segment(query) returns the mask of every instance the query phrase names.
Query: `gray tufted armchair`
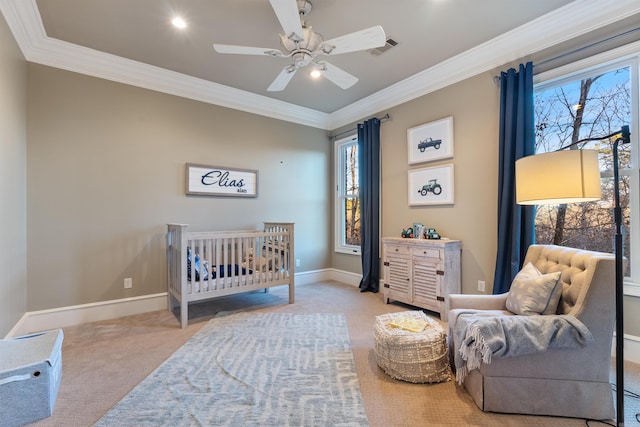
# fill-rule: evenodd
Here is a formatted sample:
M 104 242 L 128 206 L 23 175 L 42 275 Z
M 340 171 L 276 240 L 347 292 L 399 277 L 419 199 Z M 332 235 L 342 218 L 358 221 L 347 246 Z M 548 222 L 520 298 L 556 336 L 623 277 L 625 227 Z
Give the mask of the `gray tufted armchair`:
M 531 245 L 527 251 L 525 263 L 532 262 L 542 274 L 561 271 L 562 294 L 557 313 L 573 315 L 585 324 L 594 337 L 594 342 L 580 349 L 550 349 L 541 353 L 509 358 L 496 359 L 469 372 L 464 381 L 464 386 L 480 409 L 495 412 L 548 415 L 596 419 L 612 419 L 614 415 L 612 387 L 609 382 L 611 365 L 611 353 L 615 316 L 615 261 L 613 255 L 550 245 Z M 495 295 L 458 295 L 450 295 L 449 330 L 449 350 L 453 353 L 459 346 L 452 337 L 458 315 L 471 309 L 484 311 L 491 310 L 497 315 L 515 315 L 506 309 L 507 294 Z

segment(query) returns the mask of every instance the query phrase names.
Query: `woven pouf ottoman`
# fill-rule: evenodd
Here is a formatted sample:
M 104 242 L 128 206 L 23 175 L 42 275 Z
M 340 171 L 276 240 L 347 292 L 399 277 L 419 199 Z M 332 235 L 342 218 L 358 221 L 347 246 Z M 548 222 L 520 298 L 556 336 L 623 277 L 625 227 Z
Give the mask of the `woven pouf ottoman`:
M 377 316 L 375 322 L 374 336 L 375 340 L 374 349 L 379 367 L 388 375 L 393 378 L 414 383 L 432 383 L 450 380 L 451 376 L 447 351 L 446 336 L 438 322 L 428 317 L 421 311 L 405 311 L 407 312 L 390 313 Z

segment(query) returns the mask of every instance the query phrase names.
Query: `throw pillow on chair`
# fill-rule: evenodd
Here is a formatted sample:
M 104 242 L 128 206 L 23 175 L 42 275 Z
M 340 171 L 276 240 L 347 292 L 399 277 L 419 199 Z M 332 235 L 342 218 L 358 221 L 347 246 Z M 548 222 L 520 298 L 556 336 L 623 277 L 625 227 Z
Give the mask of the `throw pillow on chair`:
M 556 314 L 558 305 L 562 292 L 562 284 L 560 280 L 561 272 L 543 274 L 529 261 L 515 277 L 510 288 L 506 302 L 506 308 L 513 313 L 521 315 L 543 315 Z

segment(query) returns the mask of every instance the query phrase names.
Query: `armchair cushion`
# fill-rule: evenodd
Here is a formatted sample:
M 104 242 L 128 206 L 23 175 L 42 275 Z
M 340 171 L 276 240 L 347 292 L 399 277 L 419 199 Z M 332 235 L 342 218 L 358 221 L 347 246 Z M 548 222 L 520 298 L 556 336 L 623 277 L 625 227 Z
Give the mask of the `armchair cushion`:
M 556 272 L 547 274 L 543 274 L 529 261 L 516 276 L 513 281 L 506 300 L 506 308 L 513 313 L 521 315 L 543 315 L 556 314 L 558 305 L 562 292 L 562 285 L 560 281 L 561 272 Z

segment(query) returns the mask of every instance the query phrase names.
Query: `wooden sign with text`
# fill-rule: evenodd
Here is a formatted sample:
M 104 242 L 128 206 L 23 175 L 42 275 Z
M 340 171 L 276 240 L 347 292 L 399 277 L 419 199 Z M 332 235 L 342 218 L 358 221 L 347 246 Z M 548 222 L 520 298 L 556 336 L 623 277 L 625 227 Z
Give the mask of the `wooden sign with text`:
M 234 169 L 222 167 L 193 164 L 186 164 L 186 195 L 193 195 L 216 196 L 242 197 L 257 197 L 257 170 Z

